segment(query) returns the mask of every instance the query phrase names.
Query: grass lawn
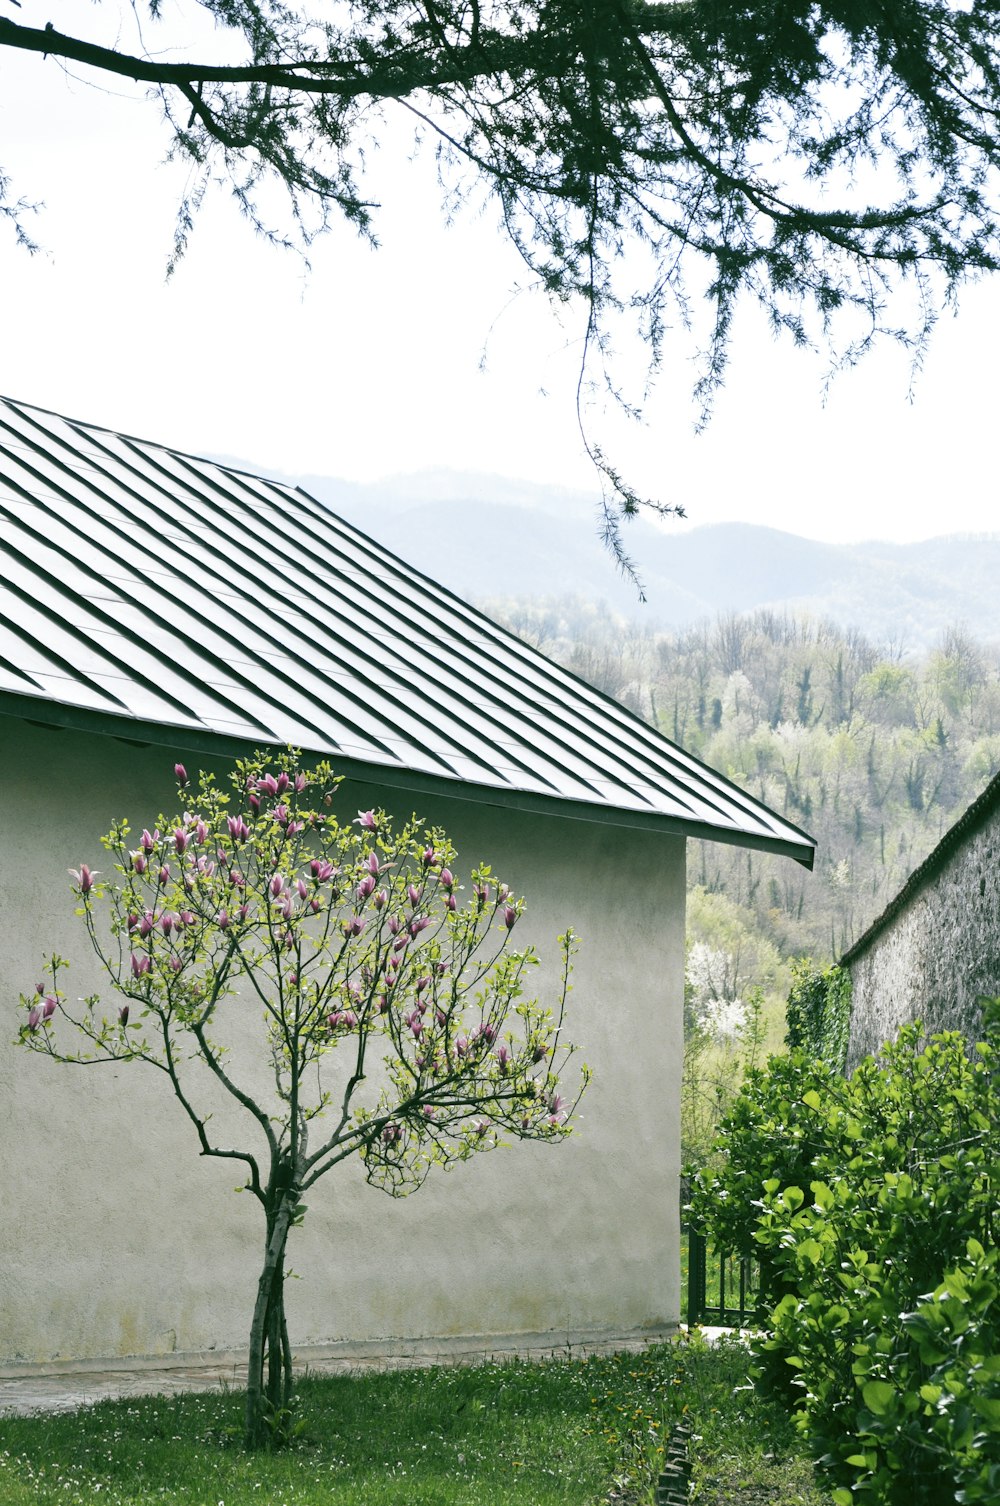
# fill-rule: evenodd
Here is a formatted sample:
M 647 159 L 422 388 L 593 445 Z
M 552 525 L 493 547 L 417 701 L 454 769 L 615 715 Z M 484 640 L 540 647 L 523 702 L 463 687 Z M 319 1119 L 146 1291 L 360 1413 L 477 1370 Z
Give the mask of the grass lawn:
M 159 1506 L 524 1506 L 635 1506 L 652 1501 L 664 1433 L 684 1414 L 699 1440 L 694 1444 L 696 1501 L 711 1506 L 825 1506 L 786 1417 L 745 1390 L 747 1357 L 740 1345 L 677 1341 L 642 1353 L 529 1363 L 520 1361 L 354 1376 L 305 1378 L 298 1387 L 298 1437 L 291 1447 L 275 1454 L 247 1455 L 240 1446 L 241 1396 L 233 1392 L 98 1403 L 77 1413 L 0 1419 L 0 1506 Z

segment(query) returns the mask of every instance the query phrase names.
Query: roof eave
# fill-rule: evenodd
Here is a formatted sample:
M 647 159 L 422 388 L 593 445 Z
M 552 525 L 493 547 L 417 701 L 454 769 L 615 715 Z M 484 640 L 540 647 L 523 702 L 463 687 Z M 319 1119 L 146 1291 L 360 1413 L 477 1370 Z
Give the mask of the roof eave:
M 354 759 L 326 749 L 303 747 L 302 752 L 334 760 L 339 773 L 359 782 L 382 785 L 419 794 L 577 820 L 587 823 L 653 831 L 719 842 L 790 857 L 811 871 L 815 847 L 806 838 L 802 843 L 640 809 L 597 804 L 513 789 L 472 783 Z M 50 728 L 85 732 L 122 741 L 221 758 L 246 756 L 248 741 L 212 731 L 121 716 L 27 695 L 0 691 L 0 714 Z M 279 746 L 264 734 L 253 744 Z

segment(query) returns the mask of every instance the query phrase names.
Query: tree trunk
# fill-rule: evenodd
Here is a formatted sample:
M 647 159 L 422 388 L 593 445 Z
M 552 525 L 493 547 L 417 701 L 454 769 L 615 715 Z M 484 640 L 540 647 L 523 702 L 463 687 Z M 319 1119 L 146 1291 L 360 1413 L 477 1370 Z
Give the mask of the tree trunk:
M 284 1309 L 284 1257 L 293 1206 L 283 1197 L 276 1211 L 268 1213 L 264 1264 L 259 1280 L 251 1328 L 245 1420 L 245 1445 L 251 1450 L 281 1443 L 286 1433 L 292 1388 L 291 1354 Z

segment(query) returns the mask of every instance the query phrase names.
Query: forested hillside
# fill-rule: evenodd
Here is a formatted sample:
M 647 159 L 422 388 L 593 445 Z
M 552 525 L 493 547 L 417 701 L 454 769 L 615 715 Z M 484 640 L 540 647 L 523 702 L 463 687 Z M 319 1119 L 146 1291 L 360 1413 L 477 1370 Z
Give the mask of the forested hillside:
M 554 603 L 489 603 L 493 615 L 818 838 L 816 870 L 810 875 L 790 861 L 716 844 L 691 843 L 688 881 L 735 904 L 782 958 L 808 953 L 823 961 L 840 955 L 876 915 L 1000 765 L 1000 645 L 985 646 L 959 627 L 945 631 L 934 649 L 918 657 L 830 624 L 761 610 L 670 634 L 644 632 L 598 608 L 571 598 Z

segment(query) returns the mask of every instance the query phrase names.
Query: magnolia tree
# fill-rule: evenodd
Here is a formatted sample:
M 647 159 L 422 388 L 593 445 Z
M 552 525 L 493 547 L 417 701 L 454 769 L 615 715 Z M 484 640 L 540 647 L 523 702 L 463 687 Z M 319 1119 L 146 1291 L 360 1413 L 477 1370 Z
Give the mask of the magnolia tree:
M 115 989 L 117 1008 L 106 1014 L 96 994 L 72 1006 L 58 984 L 67 962 L 53 955 L 33 996 L 24 996 L 20 1041 L 30 1050 L 65 1063 L 138 1061 L 164 1074 L 197 1136 L 202 1155 L 239 1163 L 264 1215 L 264 1252 L 250 1329 L 245 1437 L 252 1448 L 286 1433 L 293 1381 L 284 1305 L 285 1253 L 290 1230 L 303 1221 L 307 1193 L 328 1171 L 356 1155 L 370 1183 L 398 1197 L 420 1187 L 434 1163 L 445 1167 L 511 1140 L 562 1140 L 588 1075 L 582 1067 L 568 1102 L 558 1086 L 573 1049 L 561 1036 L 575 936 L 562 936 L 561 990 L 554 1013 L 525 995 L 525 979 L 537 955 L 511 943 L 524 903 L 480 866 L 465 893 L 453 872 L 454 851 L 443 833 L 411 821 L 396 831 L 381 810 L 367 810 L 345 825 L 331 811 L 337 780 L 326 763 L 306 772 L 291 752 L 274 768 L 261 753 L 236 765 L 227 794 L 205 773 L 192 793 L 183 765 L 175 769 L 186 810 L 135 836 L 123 820 L 103 840 L 114 874 L 106 878 L 86 864 L 71 872 L 81 914 L 98 961 Z M 226 1043 L 246 1034 L 246 1010 L 256 1001 L 267 1068 L 257 1079 L 237 1069 Z M 225 1143 L 211 1119 L 209 1076 L 247 1124 L 245 1144 Z

